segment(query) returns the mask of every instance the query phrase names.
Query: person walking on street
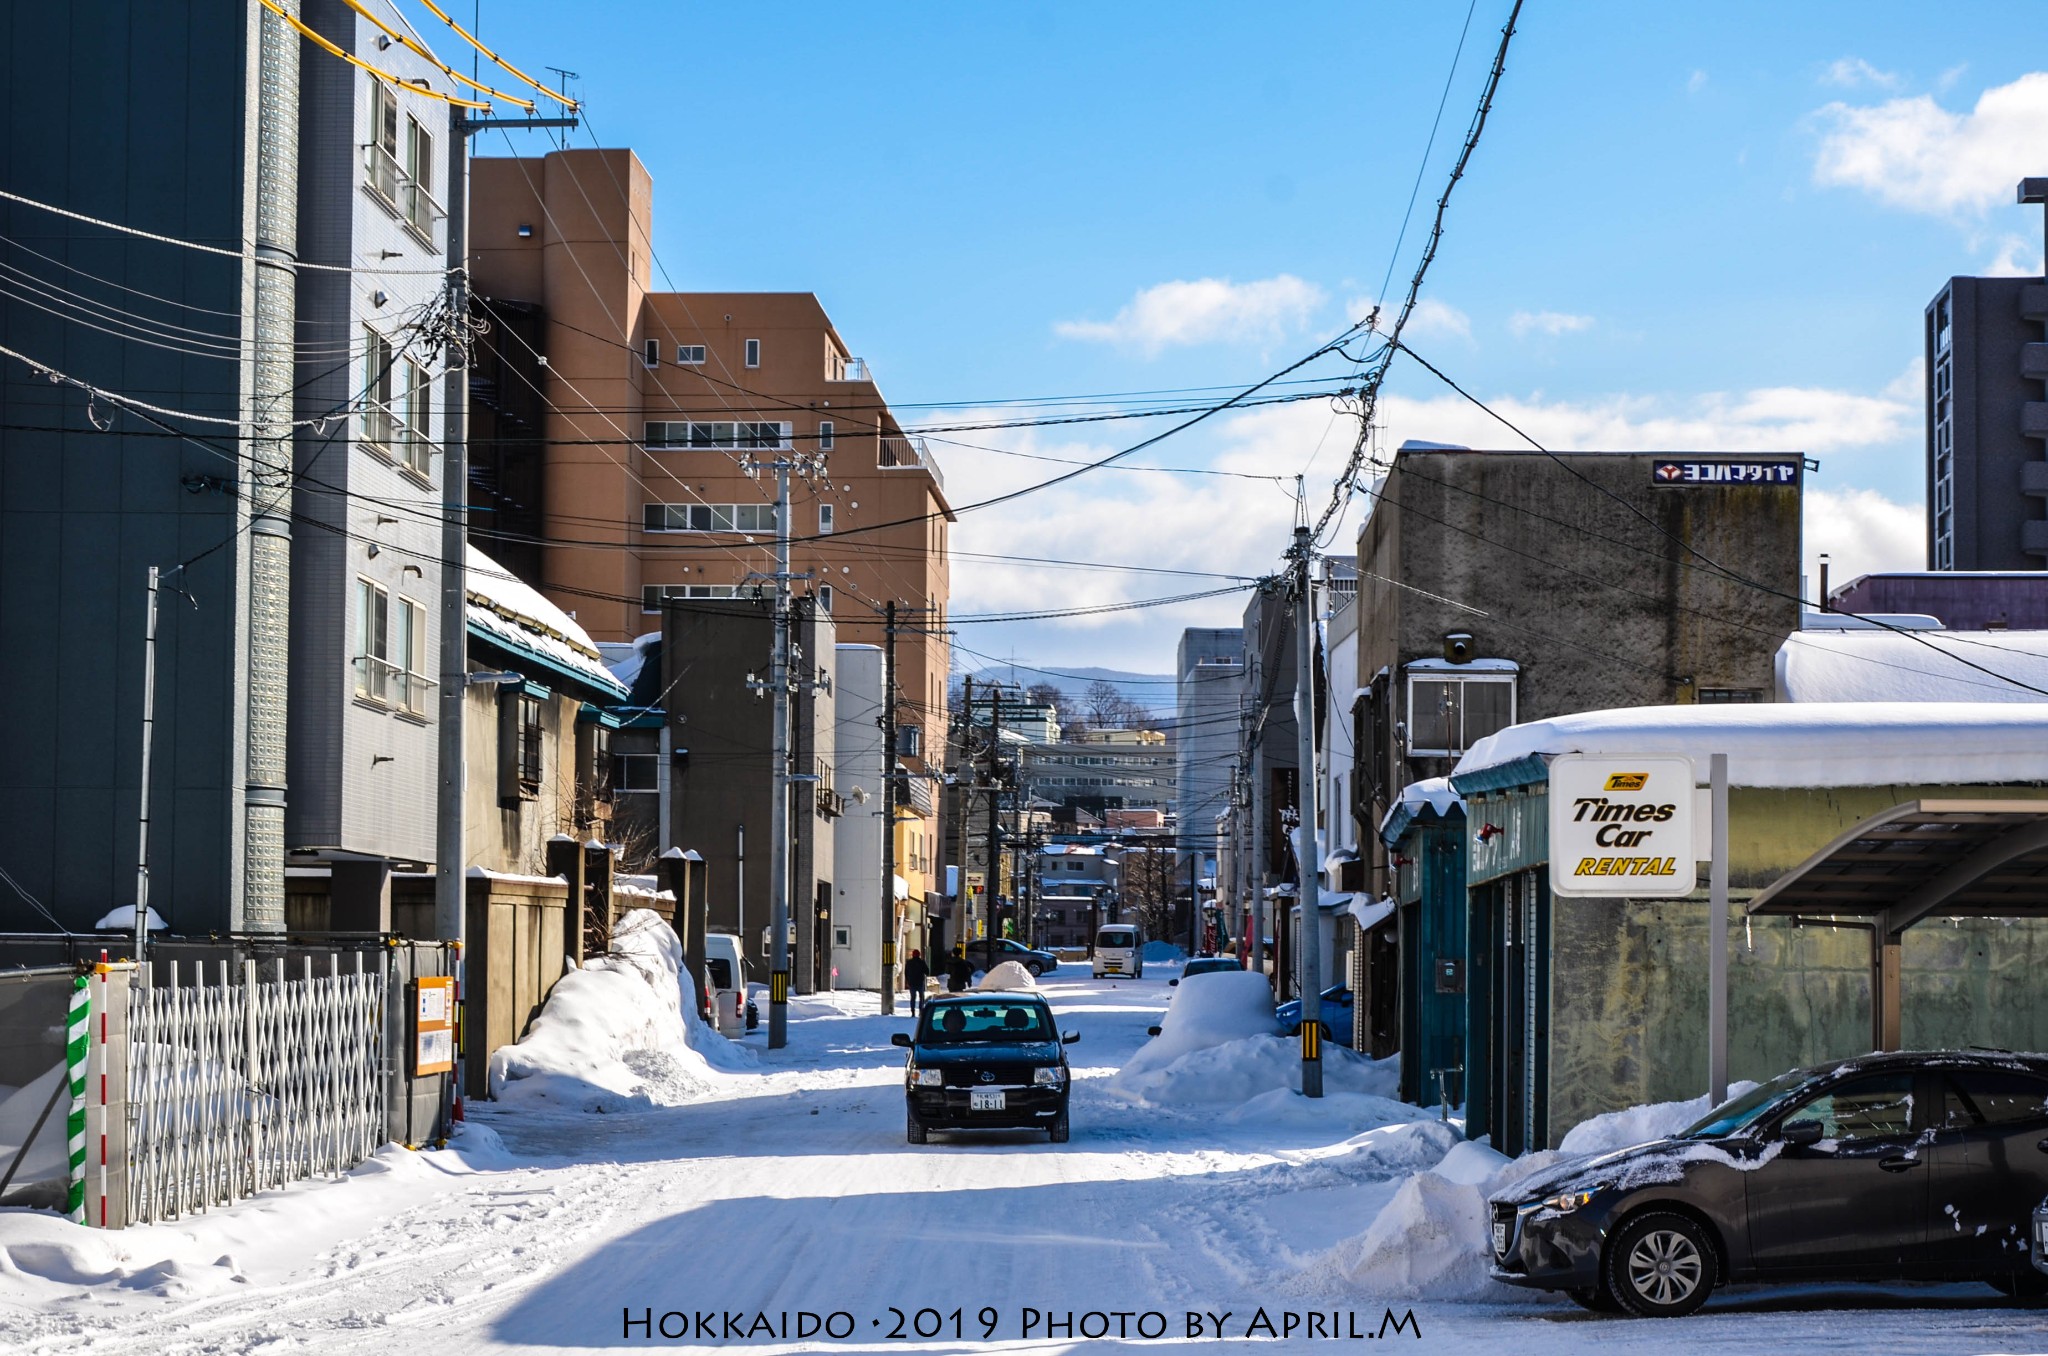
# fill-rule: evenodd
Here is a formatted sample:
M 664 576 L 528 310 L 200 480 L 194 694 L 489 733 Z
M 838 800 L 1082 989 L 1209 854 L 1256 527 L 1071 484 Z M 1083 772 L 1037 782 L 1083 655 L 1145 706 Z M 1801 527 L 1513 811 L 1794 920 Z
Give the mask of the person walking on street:
M 953 993 L 965 992 L 972 979 L 973 969 L 965 954 L 964 946 L 957 949 L 949 960 L 947 970 L 947 991 Z
M 930 970 L 919 951 L 913 948 L 903 968 L 904 981 L 908 990 L 910 1015 L 914 1018 L 919 1012 Z

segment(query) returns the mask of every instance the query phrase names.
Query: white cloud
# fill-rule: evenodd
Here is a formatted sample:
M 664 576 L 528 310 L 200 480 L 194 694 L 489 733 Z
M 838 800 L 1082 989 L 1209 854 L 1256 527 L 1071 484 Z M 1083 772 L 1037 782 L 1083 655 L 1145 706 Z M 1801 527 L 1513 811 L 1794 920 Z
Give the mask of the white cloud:
M 2042 256 L 2034 243 L 2015 233 L 2000 236 L 1998 254 L 1985 268 L 1985 275 L 1999 277 L 2038 276 L 2042 274 Z
M 1874 490 L 1847 489 L 1838 491 L 1809 487 L 1804 494 L 1805 555 L 1810 562 L 1822 551 L 1830 555 L 1831 581 L 1842 584 L 1865 573 L 1926 569 L 1925 520 L 1923 505 L 1895 503 Z
M 1908 363 L 1903 371 L 1883 388 L 1881 394 L 1888 399 L 1918 406 L 1924 401 L 1926 380 L 1924 356 L 1915 355 Z
M 1471 341 L 1471 319 L 1465 312 L 1440 300 L 1425 297 L 1419 298 L 1404 330 L 1404 337 L 1433 338 L 1455 338 Z
M 1950 112 L 1926 94 L 1859 108 L 1837 101 L 1817 111 L 1824 131 L 1813 172 L 1817 184 L 1862 189 L 1895 208 L 1936 215 L 1978 214 L 1996 203 L 2009 202 L 2016 181 L 2035 166 L 2039 148 L 2048 138 L 2048 73 L 2036 72 L 1984 92 L 1969 113 Z
M 1225 279 L 1174 280 L 1142 290 L 1109 322 L 1061 321 L 1053 329 L 1063 338 L 1131 345 L 1153 355 L 1165 347 L 1231 340 L 1274 341 L 1301 329 L 1326 299 L 1322 288 L 1286 273 L 1273 278 L 1238 284 Z
M 1898 88 L 1903 82 L 1898 74 L 1878 69 L 1861 57 L 1848 56 L 1835 60 L 1822 73 L 1819 83 L 1847 88 L 1869 85 L 1889 90 Z
M 1687 82 L 1687 90 L 1689 94 L 1698 94 L 1708 82 L 1709 76 L 1704 70 L 1696 69 L 1691 74 Z
M 1517 338 L 1523 338 L 1534 332 L 1553 337 L 1586 330 L 1595 323 L 1591 316 L 1550 311 L 1532 312 L 1518 310 L 1511 315 L 1507 323 L 1509 331 Z

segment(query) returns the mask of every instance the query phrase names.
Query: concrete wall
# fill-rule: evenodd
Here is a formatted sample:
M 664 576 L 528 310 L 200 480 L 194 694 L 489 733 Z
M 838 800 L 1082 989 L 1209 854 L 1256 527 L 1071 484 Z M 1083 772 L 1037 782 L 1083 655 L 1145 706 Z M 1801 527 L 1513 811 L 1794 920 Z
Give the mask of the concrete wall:
M 472 962 L 465 1002 L 471 1047 L 466 1070 L 469 1096 L 487 1096 L 489 1053 L 521 1038 L 563 972 L 572 941 L 565 934 L 567 887 L 561 880 L 467 879 L 467 941 Z
M 833 945 L 831 961 L 835 988 L 879 988 L 880 979 L 883 757 L 880 718 L 883 687 L 883 654 L 876 646 L 843 644 L 836 647 L 836 669 L 833 699 L 836 726 L 835 787 L 847 799 L 845 811 L 832 825 L 835 928 L 847 930 L 848 946 Z M 865 804 L 849 799 L 856 786 L 868 792 Z M 899 949 L 899 962 L 907 956 L 907 948 Z

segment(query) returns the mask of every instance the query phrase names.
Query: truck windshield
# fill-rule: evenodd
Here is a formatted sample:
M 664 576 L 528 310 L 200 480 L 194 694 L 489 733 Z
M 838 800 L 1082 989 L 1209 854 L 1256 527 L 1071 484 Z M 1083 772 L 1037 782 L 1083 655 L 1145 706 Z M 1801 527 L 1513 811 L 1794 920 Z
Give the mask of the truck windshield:
M 1098 934 L 1097 947 L 1120 948 L 1130 948 L 1135 945 L 1136 935 L 1134 931 L 1124 930 L 1105 929 Z

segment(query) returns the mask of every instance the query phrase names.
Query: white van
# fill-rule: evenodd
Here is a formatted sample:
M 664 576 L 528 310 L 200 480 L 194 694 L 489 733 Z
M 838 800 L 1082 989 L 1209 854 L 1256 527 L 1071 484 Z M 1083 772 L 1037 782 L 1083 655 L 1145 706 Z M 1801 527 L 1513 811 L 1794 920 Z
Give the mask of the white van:
M 1142 977 L 1143 970 L 1142 951 L 1144 941 L 1141 928 L 1133 924 L 1111 924 L 1100 927 L 1096 935 L 1092 971 L 1094 977 L 1101 978 L 1107 975 Z
M 748 973 L 739 938 L 731 933 L 706 933 L 705 945 L 706 998 L 713 1023 L 720 1034 L 738 1039 L 746 1030 L 746 1011 L 748 1000 Z

